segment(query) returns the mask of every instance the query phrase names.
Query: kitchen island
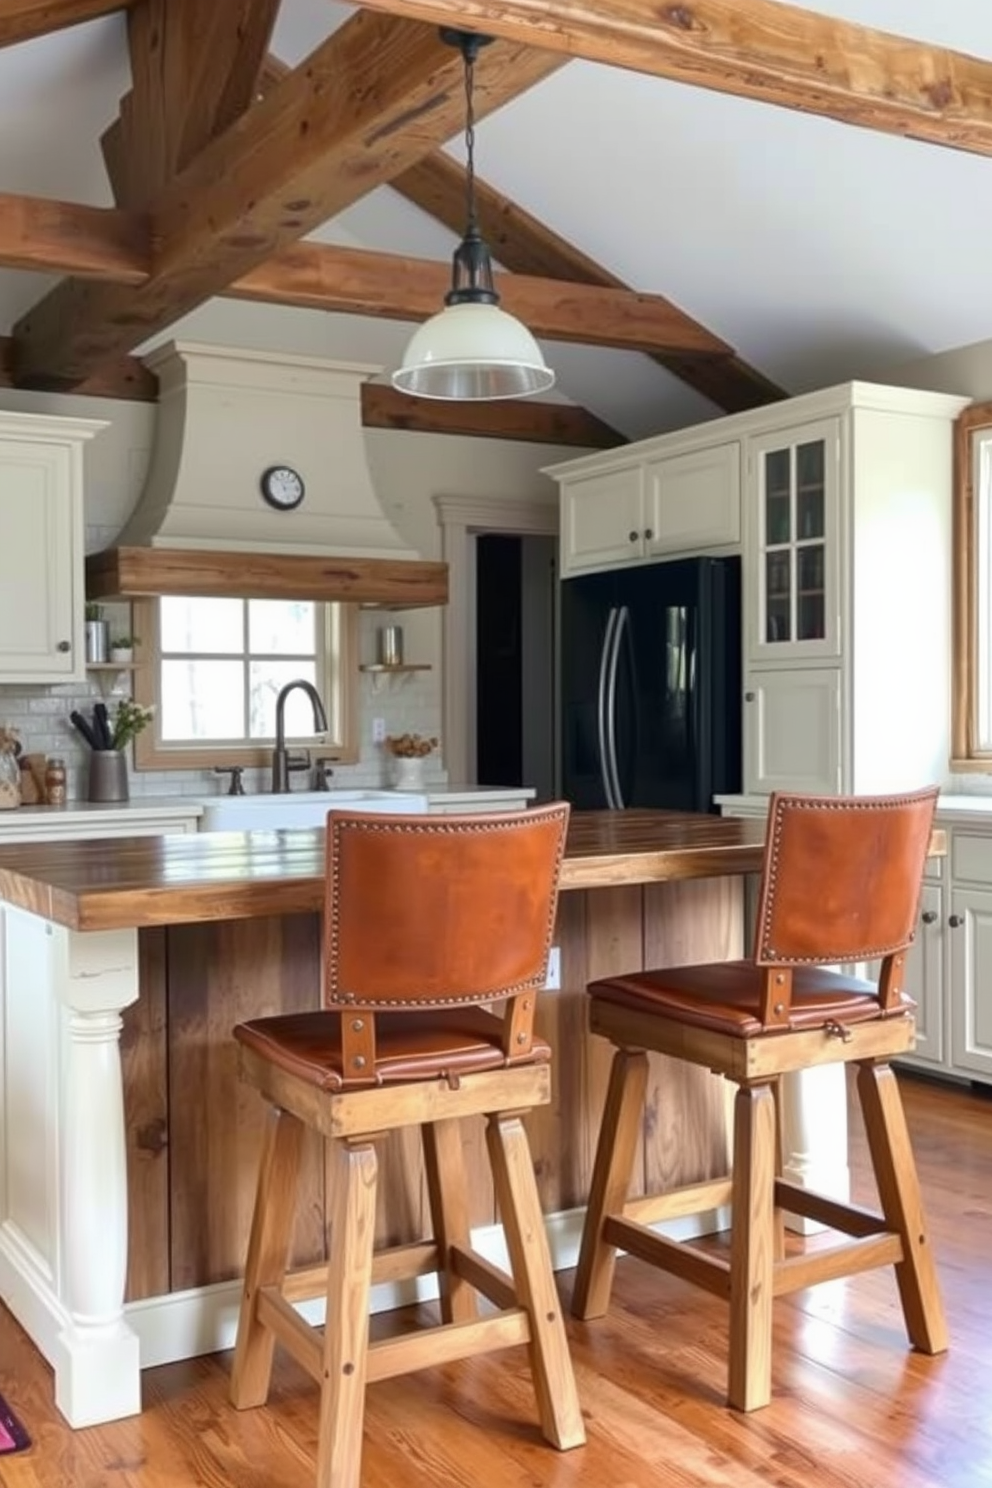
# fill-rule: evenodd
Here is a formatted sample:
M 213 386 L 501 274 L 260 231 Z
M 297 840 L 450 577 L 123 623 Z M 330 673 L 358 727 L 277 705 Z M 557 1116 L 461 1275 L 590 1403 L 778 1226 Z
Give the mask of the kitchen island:
M 0 905 L 3 929 L 0 1184 L 0 1294 L 55 1369 L 57 1404 L 72 1425 L 86 1425 L 140 1410 L 140 1368 L 229 1346 L 233 1335 L 263 1116 L 262 1102 L 238 1081 L 232 1026 L 243 1018 L 312 1007 L 318 1003 L 324 832 L 315 829 L 25 845 L 0 850 Z M 584 987 L 590 978 L 652 965 L 731 957 L 742 953 L 744 876 L 761 866 L 764 827 L 760 822 L 663 812 L 577 813 L 570 824 L 555 939 L 560 955 L 560 984 L 539 999 L 538 1029 L 554 1046 L 555 1101 L 527 1119 L 556 1266 L 573 1263 L 612 1050 L 586 1033 Z M 727 1169 L 727 1127 L 724 1083 L 703 1071 L 653 1055 L 638 1179 L 650 1190 L 711 1176 Z M 384 1142 L 380 1237 L 396 1242 L 423 1234 L 427 1210 L 417 1134 L 404 1133 Z M 326 1200 L 323 1156 L 314 1142 L 305 1165 L 306 1194 L 294 1238 L 295 1264 L 324 1256 Z M 499 1251 L 500 1234 L 486 1165 L 468 1153 L 471 1219 Z M 412 1298 L 392 1287 L 377 1297 L 381 1308 Z M 482 1125 L 465 1144 L 483 1144 Z

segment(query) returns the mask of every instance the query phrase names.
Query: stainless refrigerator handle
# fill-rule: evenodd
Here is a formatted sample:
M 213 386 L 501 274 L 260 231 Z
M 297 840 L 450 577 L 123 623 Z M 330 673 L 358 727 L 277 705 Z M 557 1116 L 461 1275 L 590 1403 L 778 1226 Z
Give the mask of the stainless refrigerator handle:
M 617 809 L 607 762 L 607 744 L 606 739 L 607 717 L 607 679 L 612 651 L 613 633 L 619 613 L 615 607 L 611 607 L 607 619 L 600 660 L 597 709 L 598 759 L 608 809 Z
M 630 621 L 630 614 L 627 605 L 619 609 L 613 637 L 613 648 L 607 690 L 607 731 L 608 763 L 613 783 L 614 809 L 624 809 L 625 805 L 619 778 L 616 745 L 616 687 L 620 650 L 623 634 Z

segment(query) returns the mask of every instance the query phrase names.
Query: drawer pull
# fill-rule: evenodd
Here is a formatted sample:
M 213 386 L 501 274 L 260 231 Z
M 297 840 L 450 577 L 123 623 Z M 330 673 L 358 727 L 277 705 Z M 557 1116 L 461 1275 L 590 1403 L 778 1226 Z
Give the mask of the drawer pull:
M 649 527 L 644 530 L 644 536 L 645 540 L 649 541 L 653 539 L 653 529 Z
M 964 923 L 964 919 L 962 916 L 955 914 L 950 914 L 948 922 L 949 926 L 953 928 L 960 928 Z
M 932 924 L 937 920 L 938 916 L 936 911 L 929 910 L 924 912 L 921 917 L 924 924 Z
M 631 530 L 628 535 L 630 543 L 638 542 L 639 535 L 636 530 Z

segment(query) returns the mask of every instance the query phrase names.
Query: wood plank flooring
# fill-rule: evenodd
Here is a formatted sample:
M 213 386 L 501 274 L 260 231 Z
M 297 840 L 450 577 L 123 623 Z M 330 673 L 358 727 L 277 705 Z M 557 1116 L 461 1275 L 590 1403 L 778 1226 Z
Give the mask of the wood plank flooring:
M 992 1098 L 904 1077 L 903 1090 L 939 1262 L 952 1339 L 950 1354 L 934 1360 L 908 1351 L 891 1273 L 877 1273 L 834 1283 L 775 1302 L 774 1402 L 748 1418 L 725 1409 L 726 1309 L 718 1300 L 629 1259 L 620 1262 L 614 1305 L 607 1319 L 568 1325 L 588 1433 L 587 1447 L 559 1455 L 540 1439 L 522 1349 L 389 1382 L 369 1389 L 362 1488 L 755 1488 L 981 1488 L 992 1483 Z M 53 1409 L 51 1374 L 11 1318 L 0 1307 L 0 1387 L 35 1439 L 30 1453 L 0 1458 L 0 1485 L 13 1488 L 312 1488 L 317 1418 L 315 1387 L 289 1360 L 280 1359 L 270 1406 L 238 1415 L 227 1403 L 230 1354 L 150 1370 L 143 1375 L 145 1413 L 134 1420 L 72 1433 Z M 861 1128 L 852 1115 L 856 1194 L 870 1201 Z M 375 1330 L 412 1324 L 414 1317 L 375 1318 Z M 567 1299 L 572 1275 L 558 1277 Z

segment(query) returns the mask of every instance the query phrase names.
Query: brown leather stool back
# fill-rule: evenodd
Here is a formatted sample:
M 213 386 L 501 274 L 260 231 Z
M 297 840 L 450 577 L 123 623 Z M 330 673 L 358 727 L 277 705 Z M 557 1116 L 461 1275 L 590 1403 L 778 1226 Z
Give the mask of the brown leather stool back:
M 327 891 L 325 915 L 325 1005 L 341 1008 L 344 1080 L 359 1084 L 375 1077 L 375 1011 L 421 1010 L 507 1000 L 504 1051 L 508 1059 L 530 1056 L 535 995 L 544 982 L 556 911 L 557 887 L 568 817 L 567 805 L 557 804 L 517 816 L 484 815 L 472 820 L 334 812 L 330 815 L 327 836 Z
M 883 960 L 877 993 L 883 1010 L 901 1010 L 899 981 L 893 964 L 913 939 L 923 873 L 938 792 L 936 786 L 905 796 L 829 798 L 776 793 L 771 798 L 753 961 L 767 969 L 760 1013 L 766 1028 L 788 1025 L 792 988 L 791 966 L 855 963 Z

